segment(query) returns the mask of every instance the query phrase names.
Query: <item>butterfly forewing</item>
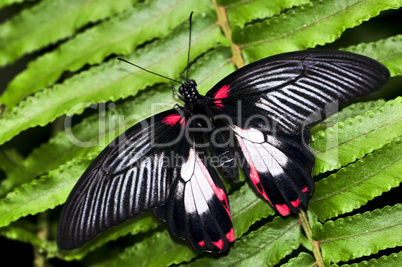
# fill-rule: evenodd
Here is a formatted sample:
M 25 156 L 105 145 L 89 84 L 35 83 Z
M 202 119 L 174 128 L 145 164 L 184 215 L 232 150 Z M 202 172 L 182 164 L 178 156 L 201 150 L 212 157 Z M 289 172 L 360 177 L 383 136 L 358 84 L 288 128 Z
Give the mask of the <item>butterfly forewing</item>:
M 236 118 L 249 118 L 256 114 L 260 114 L 273 123 L 276 128 L 289 134 L 297 134 L 304 128 L 334 112 L 339 108 L 359 97 L 366 95 L 382 87 L 389 78 L 389 72 L 383 65 L 372 59 L 355 54 L 339 51 L 310 50 L 298 52 L 287 53 L 266 58 L 248 65 L 234 72 L 222 80 L 210 90 L 207 94 L 216 110 L 230 115 Z
M 106 147 L 101 154 L 97 157 L 83 174 L 70 194 L 63 209 L 58 230 L 58 246 L 63 249 L 72 249 L 77 248 L 109 228 L 137 215 L 145 210 L 149 210 L 166 202 L 169 195 L 180 171 L 180 165 L 175 163 L 177 152 L 175 146 L 185 146 L 182 130 L 180 109 L 176 109 L 161 113 L 142 122 L 132 127 Z

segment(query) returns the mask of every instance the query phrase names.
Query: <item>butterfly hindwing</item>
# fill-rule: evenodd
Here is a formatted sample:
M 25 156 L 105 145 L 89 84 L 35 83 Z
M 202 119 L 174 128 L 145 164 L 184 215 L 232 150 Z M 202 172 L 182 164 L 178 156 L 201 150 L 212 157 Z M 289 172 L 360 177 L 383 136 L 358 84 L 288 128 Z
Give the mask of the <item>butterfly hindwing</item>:
M 156 208 L 153 211 L 156 216 L 166 221 L 172 234 L 187 241 L 195 250 L 200 251 L 219 252 L 227 250 L 230 242 L 234 241 L 234 234 L 229 209 L 229 204 L 225 190 L 215 170 L 201 159 L 204 152 L 192 146 L 189 151 L 187 160 L 183 162 L 177 183 L 166 204 Z
M 166 202 L 171 190 L 177 179 L 177 174 L 180 170 L 173 161 L 175 151 L 170 143 L 177 145 L 185 146 L 185 142 L 179 137 L 182 130 L 180 109 L 176 109 L 161 113 L 147 119 L 132 127 L 106 147 L 85 171 L 70 194 L 63 209 L 58 230 L 58 246 L 63 249 L 72 249 L 77 248 L 109 228 L 137 215 L 145 210 L 149 210 Z
M 240 165 L 248 176 L 252 184 L 259 193 L 283 216 L 289 215 L 291 213 L 297 213 L 299 206 L 307 207 L 309 196 L 314 192 L 314 185 L 312 177 L 312 173 L 314 165 L 314 157 L 307 145 L 310 140 L 309 132 L 307 131 L 295 136 L 291 136 L 282 132 L 268 132 L 263 129 L 254 128 L 244 129 L 234 125 L 234 129 L 239 146 L 245 160 Z

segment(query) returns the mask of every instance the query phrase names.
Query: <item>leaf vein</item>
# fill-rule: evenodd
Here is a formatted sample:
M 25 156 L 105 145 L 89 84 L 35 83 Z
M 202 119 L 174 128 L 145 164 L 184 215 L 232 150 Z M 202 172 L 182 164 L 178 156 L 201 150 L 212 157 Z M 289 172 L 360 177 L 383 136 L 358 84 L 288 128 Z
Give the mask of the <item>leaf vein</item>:
M 311 202 L 321 201 L 322 200 L 330 198 L 336 195 L 338 195 L 342 192 L 347 191 L 351 188 L 352 188 L 368 180 L 376 175 L 382 171 L 391 167 L 400 160 L 400 157 L 399 157 L 394 161 L 392 162 L 380 169 L 363 179 L 357 181 L 353 183 L 346 187 L 342 188 L 342 190 L 336 191 L 330 194 L 324 196 L 320 198 L 316 198 L 311 200 Z
M 232 265 L 235 266 L 246 259 L 248 259 L 254 257 L 257 252 L 261 251 L 265 248 L 271 246 L 274 242 L 278 240 L 296 226 L 297 226 L 300 224 L 298 220 L 296 220 L 295 223 L 291 224 L 290 226 L 283 230 L 281 234 L 272 239 L 268 242 L 262 242 L 262 243 L 257 249 L 252 252 L 254 253 L 248 253 L 246 257 L 241 258 L 233 262 Z
M 363 136 L 367 135 L 376 131 L 391 124 L 393 124 L 401 120 L 402 120 L 402 117 L 399 117 L 399 118 L 389 122 L 383 124 L 378 127 L 367 132 L 353 137 L 348 139 L 349 140 L 340 143 L 336 145 L 330 146 L 325 150 L 327 151 L 315 151 L 314 154 L 317 155 L 328 152 L 328 151 L 337 147 L 339 147 L 357 139 Z
M 299 27 L 294 30 L 284 34 L 270 38 L 242 45 L 238 45 L 242 48 L 246 48 L 251 46 L 255 46 L 261 44 L 270 42 L 275 41 L 281 39 L 285 39 L 285 38 L 294 34 L 301 31 L 301 30 L 306 29 L 322 22 L 344 11 L 362 3 L 362 2 L 366 2 L 368 0 L 362 0 L 360 1 L 355 3 L 351 5 L 341 9 L 327 16 L 326 16 L 319 20 L 313 22 L 309 24 L 304 24 L 303 26 Z
M 132 31 L 128 31 L 127 33 L 113 39 L 110 39 L 106 42 L 98 42 L 97 45 L 93 46 L 89 49 L 79 54 L 73 54 L 76 55 L 72 57 L 71 56 L 69 61 L 64 61 L 62 65 L 57 66 L 53 66 L 49 72 L 43 72 L 43 74 L 39 76 L 34 80 L 33 80 L 29 83 L 32 84 L 38 80 L 38 79 L 42 79 L 43 77 L 50 76 L 51 74 L 64 69 L 66 65 L 69 65 L 74 62 L 81 58 L 83 58 L 94 51 L 102 47 L 104 47 L 113 43 L 116 43 L 121 40 L 128 37 L 129 36 L 138 30 L 138 28 L 134 28 Z M 176 4 L 167 9 L 160 13 L 162 15 L 173 9 L 175 7 L 180 3 L 181 3 L 185 0 L 180 0 L 182 1 L 177 1 Z M 141 25 L 143 28 L 156 20 L 160 18 L 160 16 L 154 16 L 152 19 Z
M 332 238 L 321 241 L 316 241 L 320 244 L 322 244 L 330 242 L 334 242 L 350 238 L 357 237 L 364 235 L 368 235 L 369 234 L 386 230 L 391 229 L 395 227 L 402 226 L 402 223 L 398 223 L 398 224 L 391 225 L 386 227 L 373 229 L 371 230 L 367 230 L 364 232 L 356 234 L 347 235 L 340 237 L 336 238 Z

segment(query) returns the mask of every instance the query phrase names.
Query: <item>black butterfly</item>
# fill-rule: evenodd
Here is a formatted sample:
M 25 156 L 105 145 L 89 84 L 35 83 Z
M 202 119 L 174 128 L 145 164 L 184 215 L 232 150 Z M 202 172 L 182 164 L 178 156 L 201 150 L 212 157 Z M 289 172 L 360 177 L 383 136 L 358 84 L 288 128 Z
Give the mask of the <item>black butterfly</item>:
M 238 181 L 238 169 L 242 169 L 258 193 L 265 199 L 283 216 L 296 213 L 300 207 L 306 207 L 314 188 L 312 176 L 314 157 L 309 149 L 310 135 L 307 127 L 328 114 L 327 107 L 336 102 L 339 107 L 381 88 L 389 78 L 389 72 L 383 65 L 372 59 L 348 52 L 319 50 L 308 50 L 277 55 L 260 60 L 237 70 L 219 82 L 204 97 L 198 93 L 195 81 L 189 79 L 180 86 L 179 91 L 185 103 L 184 107 L 179 106 L 151 117 L 130 128 L 105 148 L 83 174 L 70 194 L 62 212 L 58 230 L 58 247 L 67 250 L 77 248 L 106 230 L 147 210 L 152 210 L 154 215 L 166 221 L 172 234 L 187 241 L 196 251 L 220 252 L 227 250 L 234 237 L 227 195 L 218 173 L 234 182 Z

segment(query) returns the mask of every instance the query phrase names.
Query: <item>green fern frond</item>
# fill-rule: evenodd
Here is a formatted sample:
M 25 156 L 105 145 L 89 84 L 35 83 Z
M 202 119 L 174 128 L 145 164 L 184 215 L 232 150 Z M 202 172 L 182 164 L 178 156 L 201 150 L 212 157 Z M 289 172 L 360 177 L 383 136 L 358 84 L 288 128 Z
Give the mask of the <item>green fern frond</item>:
M 398 76 L 402 75 L 402 34 L 382 40 L 375 42 L 368 43 L 364 43 L 354 46 L 343 49 L 347 51 L 365 55 L 376 59 L 385 65 L 390 70 L 391 76 Z
M 380 250 L 388 248 L 393 248 L 401 244 L 402 238 L 400 234 L 402 230 L 402 205 L 398 204 L 392 207 L 388 206 L 383 208 L 339 219 L 325 223 L 320 229 L 315 229 L 314 237 L 320 244 L 324 258 L 335 263 L 342 261 L 346 261 L 368 255 L 375 254 Z
M 12 63 L 17 59 L 26 54 L 47 46 L 74 34 L 79 29 L 89 23 L 101 20 L 127 9 L 138 0 L 122 0 L 108 1 L 96 0 L 92 1 L 82 0 L 72 0 L 68 1 L 58 0 L 44 0 L 31 8 L 23 10 L 22 12 L 0 26 L 0 49 L 3 53 L 0 53 L 0 67 Z
M 313 266 L 315 265 L 315 261 L 313 257 L 309 254 L 304 252 L 301 252 L 297 257 L 290 259 L 286 264 L 280 265 L 283 267 L 304 267 Z
M 380 11 L 399 7 L 401 3 L 397 0 L 386 1 L 378 0 L 362 1 L 358 0 L 344 1 L 331 0 L 327 1 L 321 1 L 317 0 L 295 8 L 288 11 L 278 16 L 233 32 L 233 39 L 236 44 L 240 45 L 246 62 L 249 63 L 270 55 L 286 52 L 301 50 L 332 42 L 336 40 L 347 28 L 352 28 L 373 17 L 378 15 Z
M 368 261 L 363 261 L 358 263 L 350 264 L 344 264 L 340 266 L 343 267 L 365 267 L 394 266 L 400 266 L 402 263 L 402 252 L 398 252 L 400 253 L 395 253 L 391 254 L 388 256 L 383 256 L 378 259 L 372 259 Z M 337 267 L 338 265 L 335 264 L 331 266 Z
M 402 97 L 396 99 L 388 102 L 383 106 L 368 111 L 362 115 L 354 117 L 338 123 L 333 126 L 315 134 L 312 138 L 311 147 L 316 157 L 316 165 L 314 171 L 315 175 L 328 171 L 337 169 L 363 157 L 374 150 L 382 147 L 397 137 L 401 135 L 402 123 Z
M 153 1 L 151 0 L 134 7 L 95 26 L 65 42 L 54 50 L 40 57 L 29 64 L 27 69 L 15 78 L 9 85 L 5 93 L 0 99 L 4 103 L 10 108 L 14 106 L 25 97 L 41 89 L 54 83 L 61 75 L 64 71 L 77 71 L 86 64 L 97 64 L 101 62 L 108 56 L 112 54 L 129 55 L 138 45 L 156 38 L 161 38 L 171 33 L 172 29 L 184 21 L 187 22 L 188 14 L 192 11 L 193 7 L 190 2 L 182 0 L 171 1 L 169 0 L 163 0 Z M 196 14 L 205 9 L 207 5 L 205 0 L 198 2 Z
M 398 174 L 402 173 L 401 148 L 401 143 L 399 138 L 368 155 L 364 158 L 346 167 L 341 169 L 336 173 L 316 183 L 316 190 L 309 204 L 309 209 L 315 213 L 322 222 L 326 220 L 359 208 L 375 197 L 380 195 L 399 185 L 402 181 L 402 176 Z
M 228 16 L 230 19 L 230 24 L 231 28 L 238 30 L 244 27 L 246 23 L 257 20 L 260 20 L 272 17 L 279 14 L 283 11 L 290 8 L 308 3 L 310 0 L 297 0 L 287 1 L 275 0 L 271 1 L 255 0 L 250 1 L 228 2 L 227 5 L 222 5 L 224 6 Z
M 28 244 L 35 249 L 35 262 L 57 258 L 61 261 L 77 260 L 83 265 L 106 266 L 219 265 L 310 266 L 314 264 L 329 266 L 398 266 L 402 264 L 401 206 L 399 199 L 391 203 L 383 197 L 400 190 L 401 172 L 402 99 L 400 92 L 400 77 L 402 73 L 402 36 L 394 19 L 385 26 L 375 21 L 398 15 L 402 4 L 399 0 L 350 0 L 344 1 L 298 0 L 274 1 L 252 0 L 120 0 L 114 1 L 92 0 L 44 0 L 40 1 L 6 0 L 0 2 L 0 8 L 19 10 L 0 25 L 0 73 L 9 83 L 0 99 L 0 237 Z M 392 78 L 386 90 L 381 90 L 368 101 L 355 103 L 313 126 L 311 147 L 316 157 L 315 175 L 316 187 L 307 211 L 307 216 L 281 218 L 242 178 L 239 184 L 230 186 L 229 197 L 235 240 L 229 252 L 224 255 L 195 254 L 188 245 L 169 234 L 166 226 L 147 212 L 110 229 L 74 251 L 58 251 L 55 239 L 60 208 L 77 180 L 92 161 L 112 139 L 142 119 L 172 107 L 176 102 L 172 94 L 172 83 L 116 60 L 117 54 L 150 70 L 181 81 L 187 68 L 188 16 L 194 10 L 189 76 L 197 81 L 199 91 L 204 94 L 217 82 L 240 66 L 274 54 L 326 45 L 369 56 L 383 63 L 390 70 Z M 371 23 L 382 31 L 380 38 L 361 28 Z M 26 69 L 11 75 L 6 70 L 26 64 Z M 49 138 L 37 140 L 36 131 L 46 132 Z M 358 34 L 351 39 L 342 34 L 348 29 Z M 361 43 L 360 34 L 370 43 Z M 126 242 L 110 242 L 123 237 Z M 62 121 L 68 122 L 64 128 L 59 126 Z
M 58 117 L 65 114 L 69 115 L 78 114 L 91 104 L 107 101 L 113 101 L 135 95 L 140 90 L 159 82 L 166 82 L 163 78 L 152 75 L 122 62 L 113 59 L 106 63 L 92 68 L 73 77 L 64 83 L 38 92 L 4 114 L 0 121 L 0 144 L 4 143 L 20 132 L 34 126 L 44 126 Z M 173 36 L 157 41 L 127 57 L 128 60 L 155 72 L 164 74 L 169 77 L 176 77 L 186 66 L 188 27 L 180 27 Z M 192 33 L 193 38 L 192 47 L 192 58 L 199 56 L 220 43 L 226 43 L 215 22 L 214 15 L 210 13 L 194 22 Z M 167 65 L 171 66 L 166 69 Z

